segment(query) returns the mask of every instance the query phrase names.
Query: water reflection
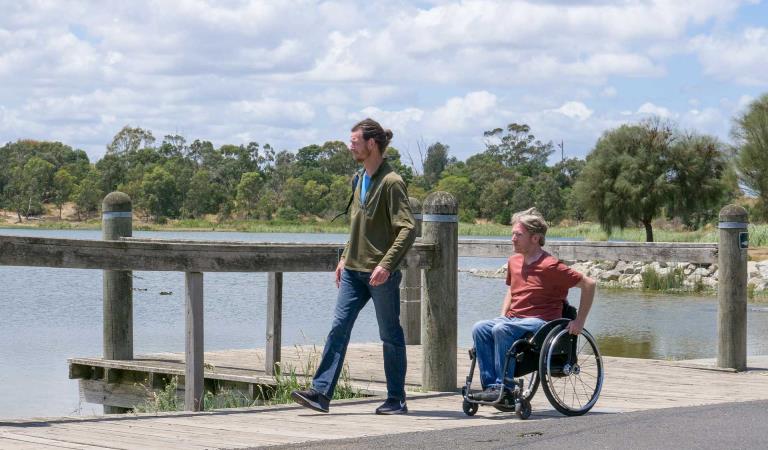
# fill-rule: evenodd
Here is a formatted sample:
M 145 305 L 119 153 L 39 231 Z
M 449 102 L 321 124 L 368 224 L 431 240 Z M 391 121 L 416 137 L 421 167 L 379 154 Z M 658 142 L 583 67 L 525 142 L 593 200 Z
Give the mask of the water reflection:
M 654 340 L 652 336 L 647 333 L 641 333 L 633 336 L 621 335 L 616 335 L 612 336 L 608 335 L 597 336 L 598 346 L 601 352 L 605 356 L 620 356 L 638 358 L 652 358 L 654 354 Z

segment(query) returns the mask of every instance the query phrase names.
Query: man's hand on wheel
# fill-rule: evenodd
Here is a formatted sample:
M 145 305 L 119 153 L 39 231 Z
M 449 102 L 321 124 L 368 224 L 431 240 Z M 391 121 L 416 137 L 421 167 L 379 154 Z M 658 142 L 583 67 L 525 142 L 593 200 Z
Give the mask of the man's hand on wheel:
M 574 319 L 569 322 L 567 326 L 567 329 L 571 335 L 576 335 L 580 334 L 583 329 L 584 325 L 583 322 L 579 321 L 578 319 Z

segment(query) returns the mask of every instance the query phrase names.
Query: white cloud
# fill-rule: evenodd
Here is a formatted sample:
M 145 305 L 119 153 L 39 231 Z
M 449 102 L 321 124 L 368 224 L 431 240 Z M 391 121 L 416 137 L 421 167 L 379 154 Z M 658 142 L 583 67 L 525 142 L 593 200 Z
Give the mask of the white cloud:
M 424 116 L 424 111 L 417 108 L 407 108 L 402 110 L 390 111 L 380 109 L 376 107 L 367 107 L 362 109 L 359 113 L 347 115 L 348 120 L 353 123 L 367 117 L 371 117 L 380 122 L 386 128 L 393 130 L 393 132 L 403 132 L 418 126 Z
M 679 125 L 685 129 L 694 130 L 700 133 L 718 136 L 724 136 L 728 134 L 730 123 L 728 118 L 724 117 L 723 112 L 716 108 L 709 107 L 702 109 L 692 109 L 682 114 Z
M 188 139 L 198 138 L 231 144 L 247 139 L 295 150 L 315 139 L 345 138 L 351 120 L 370 114 L 400 134 L 395 138 L 412 143 L 423 137 L 449 143 L 455 151 L 476 151 L 484 130 L 514 122 L 534 124 L 544 138 L 559 139 L 565 132 L 585 143 L 615 121 L 650 113 L 701 124 L 716 116 L 706 108 L 719 108 L 725 123 L 732 111 L 744 107 L 744 99 L 721 104 L 698 91 L 687 93 L 683 99 L 664 98 L 664 107 L 648 103 L 634 112 L 636 99 L 655 98 L 649 80 L 676 93 L 667 78 L 672 57 L 692 55 L 698 57 L 706 74 L 729 85 L 734 80 L 748 87 L 768 84 L 763 64 L 768 46 L 765 27 L 731 31 L 741 2 L 719 0 L 663 1 L 444 1 L 354 2 L 350 0 L 287 0 L 283 2 L 218 2 L 183 0 L 172 3 L 138 0 L 130 2 L 8 2 L 0 18 L 0 143 L 24 137 L 61 140 L 87 150 L 94 160 L 125 123 L 151 129 L 159 136 L 185 129 Z M 746 88 L 739 92 L 752 99 L 760 93 Z M 694 27 L 699 36 L 692 39 L 687 36 Z M 694 106 L 687 103 L 693 97 L 701 101 Z
M 611 86 L 606 86 L 601 92 L 600 94 L 602 97 L 611 98 L 615 97 L 618 93 L 617 89 L 615 87 Z
M 495 111 L 497 99 L 496 96 L 486 91 L 469 92 L 465 97 L 455 97 L 447 100 L 443 106 L 434 111 L 432 115 L 434 122 L 442 129 L 449 129 L 460 130 L 465 128 L 470 125 L 476 128 L 478 124 L 482 124 L 487 123 L 490 115 Z
M 253 101 L 240 101 L 236 102 L 232 105 L 235 111 L 244 113 L 246 119 L 256 121 L 263 124 L 269 124 L 284 123 L 300 125 L 309 123 L 316 116 L 313 107 L 307 103 L 299 101 L 287 101 L 271 98 L 267 98 Z
M 658 116 L 665 119 L 670 119 L 676 116 L 668 108 L 656 105 L 650 102 L 646 102 L 639 107 L 637 111 L 638 114 L 651 115 Z
M 706 73 L 723 80 L 732 80 L 742 84 L 764 86 L 768 85 L 768 73 L 765 69 L 765 63 L 768 59 L 768 28 L 753 28 L 744 29 L 740 36 L 723 37 L 700 35 L 691 40 L 691 49 L 696 52 Z
M 589 109 L 585 104 L 577 101 L 569 101 L 564 104 L 559 108 L 555 111 L 568 117 L 574 119 L 581 121 L 585 120 L 592 116 L 593 110 Z

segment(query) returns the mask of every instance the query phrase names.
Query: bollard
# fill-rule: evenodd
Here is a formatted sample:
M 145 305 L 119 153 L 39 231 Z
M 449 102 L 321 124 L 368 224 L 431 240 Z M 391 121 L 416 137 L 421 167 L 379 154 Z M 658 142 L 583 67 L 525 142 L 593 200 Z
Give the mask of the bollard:
M 185 392 L 185 411 L 200 411 L 203 407 L 204 385 L 204 316 L 203 273 L 197 272 L 185 272 L 185 378 L 184 382 Z
M 721 368 L 731 368 L 740 371 L 746 370 L 747 306 L 747 240 L 748 219 L 746 209 L 735 205 L 727 205 L 720 210 L 719 217 L 718 273 L 718 316 L 717 320 L 718 334 L 717 366 Z
M 421 343 L 421 269 L 415 265 L 415 262 L 409 259 L 408 265 L 403 271 L 403 276 L 400 288 L 400 322 L 404 332 L 405 341 L 406 345 L 417 345 Z M 418 199 L 411 197 L 409 199 L 410 206 L 416 222 L 416 236 L 420 238 L 422 223 L 421 204 Z
M 103 270 L 103 358 L 114 360 L 133 360 L 132 271 Z M 132 204 L 129 196 L 121 192 L 112 192 L 103 199 L 102 208 L 102 240 L 118 240 L 122 237 L 132 237 Z M 125 408 L 104 405 L 104 414 L 128 412 Z
M 423 202 L 423 242 L 436 244 L 436 249 L 432 267 L 424 270 L 423 275 L 424 294 L 422 316 L 422 343 L 423 357 L 422 388 L 431 391 L 455 391 L 457 379 L 457 303 L 458 231 L 457 202 L 451 194 L 444 192 L 433 192 Z
M 265 373 L 273 376 L 276 372 L 276 364 L 280 365 L 281 355 L 282 322 L 283 272 L 269 272 L 268 277 L 267 320 L 265 347 L 266 356 L 265 361 Z

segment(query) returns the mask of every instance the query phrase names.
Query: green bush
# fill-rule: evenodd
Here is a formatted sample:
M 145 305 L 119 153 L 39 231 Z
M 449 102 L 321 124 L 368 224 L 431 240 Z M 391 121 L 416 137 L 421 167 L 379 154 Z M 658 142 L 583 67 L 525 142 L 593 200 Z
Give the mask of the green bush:
M 664 274 L 657 272 L 653 267 L 649 267 L 641 274 L 643 289 L 646 290 L 662 291 L 677 290 L 681 290 L 684 286 L 683 281 L 684 283 L 685 276 L 681 267 L 676 267 Z

